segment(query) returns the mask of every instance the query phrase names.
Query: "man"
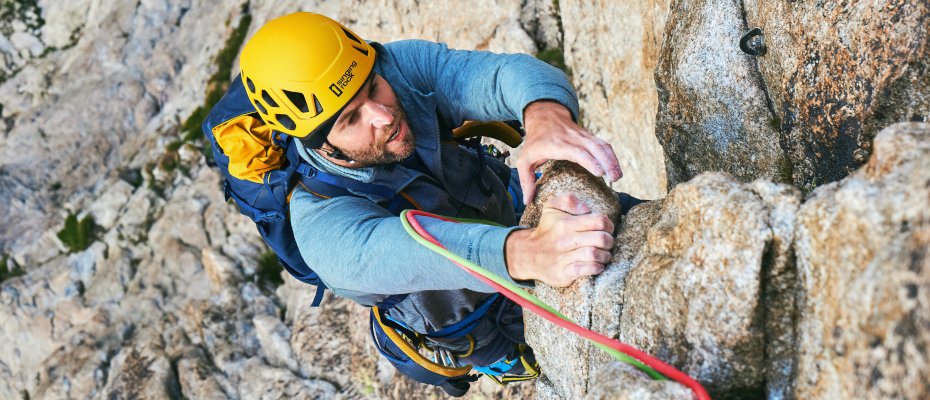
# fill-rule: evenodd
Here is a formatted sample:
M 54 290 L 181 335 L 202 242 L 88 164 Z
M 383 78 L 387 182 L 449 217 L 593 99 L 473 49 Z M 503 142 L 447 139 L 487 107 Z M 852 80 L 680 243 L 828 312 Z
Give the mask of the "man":
M 623 175 L 610 145 L 577 126 L 578 105 L 575 94 L 562 72 L 529 56 L 450 50 L 445 45 L 415 40 L 384 44 L 367 43 L 341 25 L 319 14 L 296 13 L 267 22 L 246 45 L 241 56 L 242 83 L 254 108 L 211 129 L 217 142 L 229 157 L 229 173 L 234 178 L 262 183 L 262 173 L 281 166 L 284 155 L 273 136 L 275 130 L 299 138 L 298 152 L 311 171 L 350 183 L 345 196 L 328 196 L 305 186 L 296 188 L 290 198 L 291 227 L 302 258 L 335 294 L 372 307 L 391 299 L 400 299 L 389 311 L 390 318 L 419 333 L 430 334 L 461 322 L 494 293 L 493 289 L 411 239 L 387 204 L 403 201 L 407 206 L 446 216 L 491 220 L 509 228 L 423 219 L 421 225 L 450 250 L 516 284 L 530 288 L 536 279 L 555 286 L 567 286 L 579 277 L 601 273 L 611 254 L 613 225 L 606 217 L 592 214 L 571 195 L 548 201 L 537 229 L 519 229 L 513 205 L 533 199 L 536 168 L 550 158 L 574 161 L 595 174 L 615 181 Z M 465 337 L 429 343 L 463 355 L 462 362 L 482 368 L 514 355 L 514 348 L 523 342 L 521 310 L 516 305 L 499 302 Z M 511 121 L 521 121 L 526 133 L 516 172 L 491 158 L 458 146 L 451 131 L 467 121 Z M 518 363 L 507 373 L 522 373 L 523 367 Z

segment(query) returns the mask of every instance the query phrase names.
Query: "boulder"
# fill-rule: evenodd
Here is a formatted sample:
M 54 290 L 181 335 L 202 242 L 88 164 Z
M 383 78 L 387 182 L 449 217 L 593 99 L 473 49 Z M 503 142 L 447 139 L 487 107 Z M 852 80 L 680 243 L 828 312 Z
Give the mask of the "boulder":
M 930 123 L 895 124 L 876 135 L 872 154 L 866 166 L 844 180 L 816 189 L 799 210 L 796 249 L 800 285 L 797 352 L 799 360 L 795 393 L 798 399 L 825 398 L 870 399 L 882 398 L 923 399 L 930 396 L 930 369 L 927 364 L 930 342 L 930 220 Z
M 927 72 L 930 61 L 930 41 L 927 24 L 930 6 L 921 2 L 871 0 L 854 2 L 836 1 L 799 3 L 787 0 L 770 1 L 746 0 L 744 6 L 746 28 L 759 27 L 764 29 L 767 54 L 754 58 L 775 115 L 777 138 L 791 168 L 784 171 L 802 191 L 807 192 L 820 185 L 842 179 L 865 163 L 873 152 L 872 140 L 880 130 L 896 122 L 926 121 L 930 114 L 930 77 Z
M 656 138 L 656 113 L 659 103 L 654 75 L 670 5 L 668 0 L 561 0 L 559 4 L 564 35 L 564 61 L 571 71 L 581 110 L 583 127 L 593 134 L 612 144 L 620 162 L 625 177 L 613 185 L 615 189 L 643 199 L 655 199 L 663 197 L 667 193 L 663 150 Z
M 549 322 L 525 310 L 524 313 L 526 342 L 533 348 L 546 379 L 540 379 L 537 385 L 538 398 L 581 398 L 586 391 L 590 366 L 587 360 L 590 350 L 587 341 L 566 331 L 552 334 L 554 328 Z M 595 213 L 606 215 L 613 221 L 618 221 L 620 210 L 616 195 L 606 184 L 604 180 L 595 177 L 579 165 L 564 161 L 549 161 L 542 168 L 542 176 L 537 183 L 537 191 L 533 202 L 527 207 L 521 220 L 521 226 L 534 227 L 538 224 L 545 202 L 564 193 L 573 193 Z M 596 285 L 591 278 L 582 278 L 568 288 L 557 288 L 538 282 L 532 293 L 582 326 L 590 328 L 590 320 L 596 300 Z M 546 396 L 553 392 L 554 397 Z
M 619 224 L 610 266 L 597 277 L 580 279 L 568 288 L 553 288 L 538 282 L 534 294 L 583 326 L 615 338 L 651 354 L 685 372 L 703 384 L 713 398 L 763 397 L 769 362 L 776 357 L 765 352 L 769 344 L 764 331 L 767 316 L 781 316 L 759 301 L 764 292 L 775 298 L 794 294 L 784 287 L 770 285 L 762 276 L 779 276 L 792 267 L 790 249 L 794 224 L 793 216 L 801 199 L 798 190 L 768 181 L 743 184 L 726 174 L 709 172 L 675 188 L 666 199 L 637 206 Z M 595 381 L 594 369 L 612 360 L 610 356 L 565 330 L 552 331 L 550 324 L 526 312 L 527 337 L 547 375 L 537 386 L 541 398 L 580 398 L 589 392 Z M 563 182 L 574 182 L 585 175 L 548 170 L 549 178 L 541 180 L 538 192 L 548 197 L 579 189 Z M 602 193 L 603 181 L 588 175 L 581 188 L 583 199 L 599 195 L 604 202 L 617 201 Z M 523 223 L 532 226 L 534 216 L 529 207 Z M 784 329 L 793 331 L 789 320 Z M 777 371 L 768 375 L 779 378 Z
M 360 0 L 342 1 L 339 13 L 339 20 L 346 22 L 346 26 L 365 39 L 384 43 L 404 39 L 424 39 L 446 43 L 451 48 L 473 50 L 486 50 L 502 53 L 514 53 L 535 54 L 537 49 L 533 40 L 520 25 L 521 6 L 524 2 L 512 0 L 502 1 L 480 0 L 468 4 L 470 9 L 481 10 L 481 17 L 477 19 L 474 13 L 453 11 L 461 4 L 451 0 L 432 1 L 429 7 L 421 7 L 415 3 L 383 3 L 373 6 Z
M 778 177 L 781 153 L 777 131 L 772 124 L 778 114 L 773 109 L 754 59 L 739 49 L 738 42 L 746 30 L 741 3 L 734 1 L 719 2 L 700 0 L 691 2 L 681 1 L 673 2 L 666 25 L 655 73 L 659 107 L 656 117 L 656 135 L 664 150 L 669 189 L 680 183 L 689 181 L 703 171 L 725 171 L 745 183 L 760 177 Z
M 179 384 L 167 356 L 157 343 L 140 344 L 122 348 L 111 364 L 107 384 L 100 393 L 103 399 L 124 400 L 143 398 L 148 399 L 171 399 L 179 397 L 181 393 Z
M 588 393 L 583 399 L 588 400 L 690 400 L 694 398 L 691 390 L 677 382 L 669 380 L 654 380 L 643 372 L 628 364 L 618 361 L 601 365 L 593 376 L 592 384 Z
M 727 171 L 745 183 L 761 176 L 795 185 L 807 194 L 820 185 L 842 179 L 865 163 L 872 151 L 872 140 L 880 129 L 898 121 L 925 121 L 930 114 L 927 66 L 930 55 L 926 20 L 930 10 L 926 4 L 882 1 L 797 3 L 785 0 L 770 2 L 754 0 L 742 2 L 673 2 L 655 73 L 659 103 L 655 132 L 665 151 L 669 188 L 704 171 Z M 739 39 L 753 27 L 763 28 L 766 52 L 756 57 L 739 50 Z
M 298 371 L 297 363 L 293 356 L 292 350 L 290 344 L 291 333 L 290 329 L 281 322 L 277 317 L 268 315 L 257 315 L 252 319 L 266 362 L 270 365 L 286 368 L 293 371 Z

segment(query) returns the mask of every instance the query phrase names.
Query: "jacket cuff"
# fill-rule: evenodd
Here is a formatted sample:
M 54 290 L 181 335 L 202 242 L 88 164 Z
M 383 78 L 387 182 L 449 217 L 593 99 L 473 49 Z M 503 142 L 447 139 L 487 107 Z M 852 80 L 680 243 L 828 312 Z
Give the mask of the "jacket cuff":
M 482 236 L 477 244 L 478 251 L 468 255 L 466 258 L 515 285 L 526 288 L 535 288 L 535 281 L 531 280 L 515 280 L 510 276 L 506 266 L 505 251 L 505 242 L 510 233 L 518 229 L 526 229 L 518 226 L 517 227 L 492 229 Z M 472 260 L 472 254 L 478 255 L 479 260 Z
M 557 84 L 549 83 L 539 83 L 531 86 L 526 89 L 521 96 L 521 101 L 522 105 L 520 113 L 520 121 L 525 127 L 524 115 L 526 107 L 532 102 L 540 100 L 549 100 L 557 102 L 563 105 L 570 111 L 573 121 L 577 123 L 579 111 L 579 105 L 576 97 L 574 91 Z

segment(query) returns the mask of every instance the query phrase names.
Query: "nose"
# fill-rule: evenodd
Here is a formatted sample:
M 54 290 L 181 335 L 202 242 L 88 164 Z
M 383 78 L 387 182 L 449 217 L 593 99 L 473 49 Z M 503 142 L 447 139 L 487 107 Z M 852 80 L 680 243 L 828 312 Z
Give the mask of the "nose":
M 368 101 L 366 105 L 366 111 L 370 116 L 371 125 L 375 130 L 379 130 L 383 127 L 393 123 L 393 114 L 389 108 L 379 103 L 372 101 Z

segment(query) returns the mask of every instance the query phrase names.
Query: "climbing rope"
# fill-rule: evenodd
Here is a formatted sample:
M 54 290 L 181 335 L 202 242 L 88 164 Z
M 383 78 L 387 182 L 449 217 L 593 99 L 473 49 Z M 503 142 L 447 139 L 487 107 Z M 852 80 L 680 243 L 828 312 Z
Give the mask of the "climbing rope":
M 406 231 L 419 243 L 450 260 L 461 268 L 470 273 L 516 303 L 553 323 L 581 336 L 619 360 L 633 365 L 656 380 L 665 380 L 669 378 L 684 385 L 693 391 L 698 400 L 711 400 L 704 388 L 692 378 L 671 366 L 633 347 L 580 326 L 567 317 L 524 290 L 489 271 L 451 252 L 443 246 L 424 229 L 415 218 L 419 216 L 434 218 L 449 222 L 480 223 L 496 225 L 487 221 L 463 219 L 455 219 L 439 216 L 416 210 L 408 210 L 401 213 L 400 217 Z

